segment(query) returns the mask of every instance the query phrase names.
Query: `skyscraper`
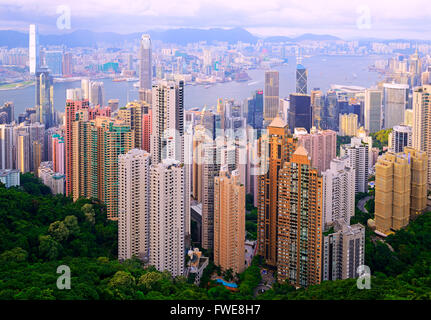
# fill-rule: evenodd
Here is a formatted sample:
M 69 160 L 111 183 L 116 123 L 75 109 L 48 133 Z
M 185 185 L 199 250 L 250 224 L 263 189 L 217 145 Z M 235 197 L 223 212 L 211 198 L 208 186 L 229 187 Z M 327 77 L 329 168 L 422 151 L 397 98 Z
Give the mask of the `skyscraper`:
M 362 192 L 364 193 L 368 191 L 369 166 L 370 158 L 370 154 L 369 150 L 371 147 L 368 143 L 364 143 L 361 138 L 356 137 L 352 137 L 351 144 L 341 145 L 340 149 L 340 153 L 341 157 L 348 155 L 348 166 L 355 170 L 355 193 Z
M 368 89 L 365 91 L 364 114 L 365 129 L 370 133 L 374 133 L 380 130 L 382 125 L 382 105 L 383 95 L 381 90 L 372 89 Z
M 73 152 L 73 122 L 76 117 L 75 115 L 78 110 L 83 109 L 89 109 L 89 103 L 88 99 L 82 99 L 81 89 L 68 89 L 66 93 L 65 123 L 65 153 L 66 159 L 65 163 L 66 177 L 66 195 L 72 194 L 73 187 L 73 158 L 77 156 Z
M 263 107 L 264 101 L 263 96 L 263 92 L 262 90 L 258 90 L 254 92 L 253 97 L 247 100 L 248 106 L 247 119 L 247 123 L 255 129 L 261 129 L 263 125 Z
M 1 124 L 0 127 L 0 169 L 14 169 L 14 147 L 15 149 L 14 140 L 14 126 L 11 124 Z
M 357 135 L 358 125 L 358 117 L 355 113 L 351 113 L 349 114 L 343 114 L 339 116 L 339 123 L 340 121 L 339 128 L 339 132 L 340 136 L 355 136 Z
M 277 240 L 278 244 L 277 253 L 277 278 L 279 282 L 285 281 L 296 287 L 305 287 L 321 283 L 322 239 L 323 220 L 322 215 L 322 178 L 318 175 L 317 170 L 311 167 L 311 160 L 305 148 L 300 145 L 292 155 L 290 161 L 284 163 L 279 173 L 278 194 L 278 211 Z
M 104 104 L 104 87 L 103 82 L 97 81 L 90 81 L 89 86 L 89 101 L 90 103 L 93 107 L 98 106 L 102 107 Z
M 296 93 L 303 94 L 307 94 L 307 82 L 308 72 L 306 68 L 300 63 L 297 64 L 296 73 Z
M 25 173 L 30 171 L 30 136 L 28 132 L 21 131 L 18 133 L 17 140 L 17 169 L 19 169 L 21 173 Z
M 393 230 L 397 230 L 405 226 L 409 223 L 410 213 L 411 174 L 411 169 L 409 161 L 403 153 L 397 154 L 387 152 L 379 158 L 375 166 L 376 173 L 375 190 L 375 214 L 376 230 L 384 234 L 388 234 Z
M 120 155 L 118 163 L 119 167 L 118 172 L 119 194 L 118 192 L 119 201 L 118 240 L 118 256 L 119 260 L 129 259 L 135 256 L 142 260 L 147 259 L 149 254 L 149 232 L 150 218 L 149 214 L 150 190 L 150 154 L 144 150 L 132 149 L 128 153 Z
M 265 80 L 264 103 L 264 114 L 263 116 L 265 121 L 270 121 L 277 117 L 279 110 L 279 71 L 265 71 Z
M 258 216 L 257 237 L 258 253 L 265 259 L 266 263 L 273 266 L 277 266 L 277 234 L 279 211 L 278 195 L 279 171 L 282 167 L 283 163 L 290 160 L 290 158 L 297 146 L 297 141 L 291 136 L 287 125 L 280 117 L 276 117 L 267 128 L 268 133 L 263 135 L 259 141 L 259 157 L 261 157 L 261 173 L 258 178 Z
M 348 155 L 341 158 L 332 160 L 329 169 L 322 173 L 323 179 L 323 225 L 325 230 L 337 220 L 341 219 L 348 225 L 350 225 L 350 218 L 355 214 L 355 171 L 348 165 Z
M 32 24 L 31 23 L 29 30 L 29 68 L 30 74 L 35 75 L 39 67 L 40 63 L 39 58 L 40 60 L 39 46 L 38 29 L 36 25 Z
M 173 82 L 169 82 L 165 81 L 153 86 L 152 93 L 154 102 L 152 106 L 152 123 L 151 146 L 152 159 L 153 163 L 158 163 L 168 157 L 179 161 L 183 161 L 183 153 L 184 119 L 184 106 L 183 102 L 184 88 L 184 83 L 182 80 L 177 84 Z
M 151 40 L 149 34 L 143 34 L 141 38 L 140 47 L 139 58 L 138 56 L 139 64 L 139 88 L 148 90 L 152 89 L 152 59 L 151 54 L 152 56 Z
M 364 264 L 365 250 L 365 227 L 360 224 L 350 225 L 341 220 L 334 222 L 334 232 L 324 236 L 323 239 L 323 254 L 322 277 L 322 281 L 355 278 L 359 276 L 358 272 L 358 267 Z
M 215 177 L 214 188 L 214 262 L 224 270 L 232 269 L 236 273 L 240 273 L 244 271 L 245 265 L 245 246 L 245 187 L 239 180 L 239 172 L 235 170 L 229 175 L 227 164 L 221 168 L 219 176 Z
M 41 123 L 45 125 L 45 128 L 49 128 L 55 125 L 54 109 L 53 100 L 53 80 L 46 67 L 41 67 L 36 73 L 36 121 Z
M 421 151 L 425 151 L 428 155 L 431 155 L 431 89 L 431 85 L 426 85 L 421 87 L 415 88 L 413 92 L 413 116 L 412 139 L 412 147 L 416 149 Z M 431 156 L 428 157 L 428 189 L 431 189 Z
M 412 146 L 412 127 L 410 126 L 405 125 L 401 124 L 393 127 L 393 131 L 389 134 L 388 141 L 389 147 L 389 151 L 396 153 L 403 152 L 405 146 Z
M 302 145 L 306 149 L 312 160 L 312 166 L 318 170 L 319 174 L 326 170 L 330 167 L 331 160 L 336 157 L 336 132 L 331 130 L 317 130 L 314 128 L 312 128 L 309 134 L 304 128 L 295 128 L 294 133 L 294 137 L 298 139 L 298 145 Z
M 104 131 L 103 142 L 103 158 L 99 160 L 103 162 L 103 178 L 104 182 L 103 191 L 104 195 L 103 199 L 107 207 L 107 218 L 113 220 L 118 220 L 118 159 L 119 155 L 127 153 L 130 150 L 134 148 L 134 133 L 126 123 L 109 123 L 109 129 Z
M 135 136 L 135 148 L 144 149 L 144 127 L 143 129 L 145 111 L 148 111 L 149 105 L 142 101 L 134 101 L 128 103 L 125 107 L 118 110 L 118 117 L 124 121 L 129 125 L 134 132 Z
M 154 266 L 160 271 L 168 270 L 174 277 L 183 275 L 184 269 L 184 263 L 185 245 L 184 241 L 185 227 L 184 184 L 184 168 L 178 161 L 170 159 L 165 159 L 160 163 L 151 165 L 150 170 L 150 256 L 149 263 Z
M 408 103 L 408 96 L 409 86 L 404 84 L 386 83 L 382 86 L 384 87 L 383 95 L 384 117 L 384 128 L 389 129 L 404 122 L 404 112 L 407 107 Z
M 292 130 L 299 127 L 304 128 L 309 132 L 312 126 L 312 115 L 310 95 L 296 93 L 290 95 L 290 105 L 288 115 L 288 121 L 289 127 Z

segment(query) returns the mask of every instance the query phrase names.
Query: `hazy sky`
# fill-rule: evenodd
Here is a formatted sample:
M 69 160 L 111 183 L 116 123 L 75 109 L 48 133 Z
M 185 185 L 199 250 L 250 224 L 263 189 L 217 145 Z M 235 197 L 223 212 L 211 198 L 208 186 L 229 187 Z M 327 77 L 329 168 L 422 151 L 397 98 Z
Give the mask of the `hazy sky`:
M 86 29 L 96 31 L 112 31 L 123 33 L 140 32 L 151 29 L 186 27 L 208 28 L 213 27 L 243 27 L 254 34 L 263 36 L 274 35 L 294 36 L 305 33 L 332 34 L 346 39 L 367 37 L 392 38 L 431 39 L 431 6 L 429 0 L 361 0 L 357 1 L 345 0 L 139 0 L 71 0 L 0 0 L 0 29 L 27 30 L 30 23 L 37 23 L 41 33 L 59 33 L 79 29 Z M 69 12 L 71 30 L 67 29 Z

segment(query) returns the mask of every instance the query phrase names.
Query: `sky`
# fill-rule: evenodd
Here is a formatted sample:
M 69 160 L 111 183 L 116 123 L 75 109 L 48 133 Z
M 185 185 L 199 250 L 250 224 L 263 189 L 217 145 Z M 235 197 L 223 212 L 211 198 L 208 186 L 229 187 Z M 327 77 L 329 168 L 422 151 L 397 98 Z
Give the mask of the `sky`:
M 36 23 L 41 33 L 50 34 L 67 33 L 74 30 L 111 31 L 121 33 L 143 32 L 149 30 L 185 27 L 196 28 L 206 28 L 219 27 L 224 28 L 241 27 L 258 36 L 296 36 L 306 33 L 329 34 L 346 39 L 370 38 L 393 39 L 403 38 L 431 40 L 431 7 L 428 0 L 361 0 L 357 1 L 335 0 L 130 0 L 123 1 L 113 0 L 0 0 L 0 29 L 27 31 L 29 23 Z

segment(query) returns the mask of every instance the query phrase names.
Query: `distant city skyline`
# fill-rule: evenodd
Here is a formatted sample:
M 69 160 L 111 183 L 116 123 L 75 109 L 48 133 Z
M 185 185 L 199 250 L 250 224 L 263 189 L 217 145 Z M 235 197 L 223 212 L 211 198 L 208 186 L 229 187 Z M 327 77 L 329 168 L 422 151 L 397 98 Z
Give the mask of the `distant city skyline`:
M 364 0 L 359 3 L 349 3 L 339 0 L 332 0 L 328 2 L 312 1 L 280 0 L 254 1 L 238 0 L 234 1 L 222 0 L 213 1 L 191 0 L 176 2 L 165 0 L 154 0 L 136 1 L 123 7 L 115 1 L 66 1 L 59 3 L 53 0 L 42 0 L 36 3 L 30 3 L 25 0 L 3 0 L 0 6 L 0 30 L 9 29 L 23 31 L 28 31 L 28 25 L 32 23 L 37 24 L 42 34 L 65 33 L 80 29 L 124 33 L 143 32 L 156 29 L 188 28 L 225 28 L 242 27 L 257 36 L 297 36 L 305 33 L 330 34 L 344 39 L 367 38 L 393 39 L 398 38 L 431 40 L 429 32 L 431 25 L 431 9 L 425 0 L 414 0 L 407 2 L 383 0 L 379 1 Z

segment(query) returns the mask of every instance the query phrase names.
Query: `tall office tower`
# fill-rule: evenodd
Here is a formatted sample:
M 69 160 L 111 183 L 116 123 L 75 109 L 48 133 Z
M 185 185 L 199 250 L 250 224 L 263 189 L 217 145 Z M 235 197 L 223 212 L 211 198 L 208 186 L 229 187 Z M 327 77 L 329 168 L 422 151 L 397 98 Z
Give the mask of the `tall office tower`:
M 58 134 L 54 134 L 52 137 L 52 153 L 53 171 L 58 173 L 65 174 L 65 148 L 64 137 Z
M 159 163 L 164 159 L 169 157 L 183 162 L 183 153 L 184 119 L 184 106 L 183 102 L 184 88 L 184 81 L 177 83 L 165 81 L 153 86 L 152 95 L 153 93 L 152 101 L 154 101 L 152 108 L 152 123 L 151 146 L 152 159 L 153 163 Z
M 131 149 L 128 153 L 120 155 L 118 162 L 119 167 L 118 186 L 119 209 L 118 230 L 118 259 L 121 260 L 129 259 L 135 256 L 142 260 L 147 259 L 149 252 L 149 226 L 150 222 L 149 218 L 150 180 L 150 165 L 151 159 L 149 153 L 143 150 L 135 149 Z
M 348 166 L 355 170 L 355 193 L 362 192 L 364 193 L 368 191 L 369 165 L 370 160 L 371 162 L 369 148 L 372 148 L 368 143 L 364 143 L 361 138 L 356 137 L 352 137 L 350 144 L 341 145 L 340 150 L 340 156 L 342 157 L 348 154 Z
M 334 232 L 324 236 L 323 239 L 323 252 L 322 275 L 322 281 L 346 279 L 351 278 L 356 278 L 360 275 L 357 272 L 359 266 L 364 265 L 365 247 L 365 227 L 360 224 L 350 225 L 341 220 L 342 221 L 336 221 L 334 228 Z
M 103 158 L 98 160 L 103 162 L 103 175 L 104 181 L 103 192 L 104 194 L 103 199 L 107 207 L 107 218 L 113 220 L 118 220 L 118 159 L 119 155 L 123 154 L 134 148 L 134 133 L 126 123 L 110 123 L 109 129 L 104 131 L 103 142 Z
M 338 131 L 339 121 L 339 108 L 337 94 L 335 91 L 331 90 L 327 92 L 327 93 L 324 105 L 325 107 L 325 113 L 324 111 L 325 117 L 326 129 L 330 129 L 336 131 Z
M 423 213 L 427 207 L 427 188 L 428 190 L 427 176 L 426 176 L 428 169 L 428 156 L 426 152 L 419 151 L 413 148 L 409 147 L 405 147 L 404 152 L 410 160 L 411 170 L 411 182 L 410 213 L 410 218 L 413 219 L 419 214 Z
M 89 85 L 89 101 L 92 106 L 98 106 L 102 107 L 104 104 L 104 87 L 103 82 L 99 82 L 91 81 Z
M 384 83 L 383 87 L 384 87 L 383 95 L 384 117 L 384 128 L 389 129 L 404 122 L 404 112 L 407 107 L 408 103 L 408 98 L 409 86 L 405 84 Z
M 55 125 L 54 111 L 53 94 L 53 80 L 46 67 L 41 67 L 36 73 L 36 121 L 44 124 L 47 129 Z
M 297 146 L 297 141 L 291 136 L 287 125 L 281 118 L 276 117 L 267 128 L 268 134 L 262 136 L 259 141 L 259 156 L 261 159 L 261 173 L 258 178 L 258 216 L 257 237 L 258 253 L 265 259 L 266 263 L 272 266 L 277 266 L 277 232 L 279 212 L 278 193 L 279 177 L 278 173 L 284 163 L 290 159 Z
M 206 111 L 202 111 L 200 124 L 206 129 L 209 135 L 212 139 L 215 139 L 215 128 L 216 130 L 215 123 L 215 117 L 214 113 L 208 110 L 204 110 Z
M 0 169 L 4 170 L 5 169 L 14 169 L 14 152 L 15 148 L 14 135 L 14 125 L 10 124 L 1 124 L 0 127 Z
M 288 120 L 289 128 L 292 130 L 299 127 L 304 128 L 308 131 L 310 131 L 312 124 L 312 119 L 311 100 L 310 95 L 295 93 L 297 94 L 290 94 L 290 105 L 288 115 Z
M 184 235 L 185 231 L 184 180 L 185 173 L 184 168 L 179 162 L 171 159 L 165 159 L 160 163 L 153 163 L 150 168 L 150 253 L 149 264 L 154 266 L 160 271 L 168 270 L 174 277 L 183 275 L 184 269 L 184 256 L 185 250 Z
M 340 121 L 339 128 L 339 132 L 340 136 L 355 136 L 357 135 L 358 125 L 358 116 L 355 114 L 351 113 L 349 114 L 343 114 L 339 116 L 339 123 Z
M 66 186 L 66 195 L 72 194 L 73 176 L 73 158 L 77 156 L 73 154 L 73 122 L 76 118 L 75 113 L 81 109 L 89 109 L 89 103 L 88 99 L 82 99 L 81 89 L 68 89 L 66 92 L 65 122 L 65 164 Z
M 32 141 L 32 158 L 33 164 L 32 162 L 31 168 L 32 172 L 37 173 L 38 171 L 39 166 L 43 159 L 43 145 L 40 141 L 34 140 L 36 141 Z
M 388 141 L 389 147 L 389 151 L 396 153 L 403 152 L 405 146 L 412 146 L 412 127 L 410 126 L 405 125 L 401 124 L 393 127 L 393 131 L 389 134 Z
M 414 89 L 413 94 L 413 116 L 412 139 L 412 147 L 417 150 L 424 151 L 429 155 L 428 160 L 428 174 L 427 172 L 428 180 L 428 189 L 431 189 L 431 85 L 419 87 Z
M 307 82 L 308 72 L 307 70 L 302 64 L 298 63 L 296 69 L 296 93 L 307 95 Z
M 5 102 L 3 106 L 0 106 L 0 113 L 4 112 L 7 116 L 7 120 L 3 123 L 1 124 L 10 123 L 15 120 L 14 110 L 14 106 L 13 102 L 9 101 L 7 102 Z
M 319 129 L 322 129 L 322 125 L 325 125 L 321 122 L 325 119 L 323 106 L 324 102 L 324 98 L 323 94 L 321 90 L 317 88 L 315 88 L 315 89 L 311 91 L 310 99 L 311 103 L 312 113 L 312 126 L 313 126 Z
M 45 64 L 49 71 L 52 76 L 62 76 L 63 62 L 63 52 L 61 51 L 46 51 L 44 52 Z
M 39 57 L 40 53 L 38 34 L 38 30 L 36 25 L 32 24 L 31 23 L 29 30 L 29 68 L 30 74 L 35 75 L 40 65 Z
M 242 273 L 245 268 L 245 201 L 245 187 L 240 181 L 239 172 L 235 169 L 230 175 L 226 164 L 221 169 L 219 176 L 215 177 L 214 186 L 214 263 L 223 270 L 232 269 L 234 273 Z
M 355 214 L 355 170 L 349 166 L 348 156 L 344 156 L 344 157 L 332 160 L 330 168 L 322 173 L 323 179 L 323 225 L 325 230 L 332 225 L 334 221 L 341 219 L 348 225 L 350 225 L 350 218 Z
M 82 78 L 84 79 L 81 79 L 81 91 L 82 99 L 90 100 L 90 80 L 86 78 Z
M 279 108 L 279 71 L 265 71 L 265 80 L 264 103 L 264 114 L 263 116 L 265 121 L 271 121 L 278 116 Z
M 336 150 L 337 146 L 336 143 L 337 135 L 335 131 L 329 130 L 317 130 L 314 128 L 312 128 L 309 134 L 304 128 L 296 128 L 294 132 L 294 136 L 298 139 L 298 145 L 302 145 L 307 151 L 310 156 L 311 156 L 312 166 L 318 170 L 319 174 L 328 169 L 329 169 L 331 162 L 336 156 Z
M 28 132 L 20 131 L 17 136 L 17 149 L 16 147 L 17 153 L 16 157 L 17 159 L 17 168 L 21 173 L 25 173 L 30 171 L 30 136 Z
M 129 125 L 134 132 L 135 136 L 135 148 L 144 149 L 144 127 L 143 129 L 144 122 L 144 118 L 145 110 L 148 110 L 149 106 L 145 102 L 141 101 L 134 101 L 128 103 L 125 107 L 118 110 L 118 118 L 122 119 L 125 123 Z
M 376 175 L 375 188 L 375 216 L 376 230 L 384 234 L 388 234 L 393 230 L 398 230 L 409 223 L 410 211 L 411 181 L 411 168 L 408 157 L 403 153 L 396 154 L 388 152 L 379 158 L 375 166 Z
M 148 90 L 152 89 L 152 59 L 151 54 L 152 56 L 151 40 L 149 34 L 143 34 L 141 38 L 140 50 L 138 58 L 139 62 L 139 88 Z
M 109 99 L 108 102 L 108 107 L 110 108 L 112 113 L 118 110 L 119 104 L 119 99 Z
M 255 91 L 252 98 L 247 99 L 248 108 L 247 117 L 247 123 L 252 127 L 255 129 L 261 129 L 263 126 L 263 103 L 264 101 L 263 96 L 263 92 L 262 90 L 259 90 Z
M 284 163 L 279 173 L 278 194 L 278 213 L 277 240 L 278 244 L 277 255 L 277 278 L 279 282 L 286 282 L 297 287 L 305 287 L 320 283 L 321 279 L 322 245 L 322 231 L 323 227 L 322 210 L 322 179 L 315 168 L 311 168 L 311 160 L 305 148 L 299 146 L 289 161 Z
M 73 66 L 72 53 L 65 53 L 63 54 L 62 65 L 62 72 L 63 76 L 72 76 L 73 74 Z
M 382 111 L 383 95 L 381 90 L 373 89 L 367 89 L 365 92 L 364 115 L 365 129 L 370 133 L 375 133 L 381 129 L 382 121 Z

